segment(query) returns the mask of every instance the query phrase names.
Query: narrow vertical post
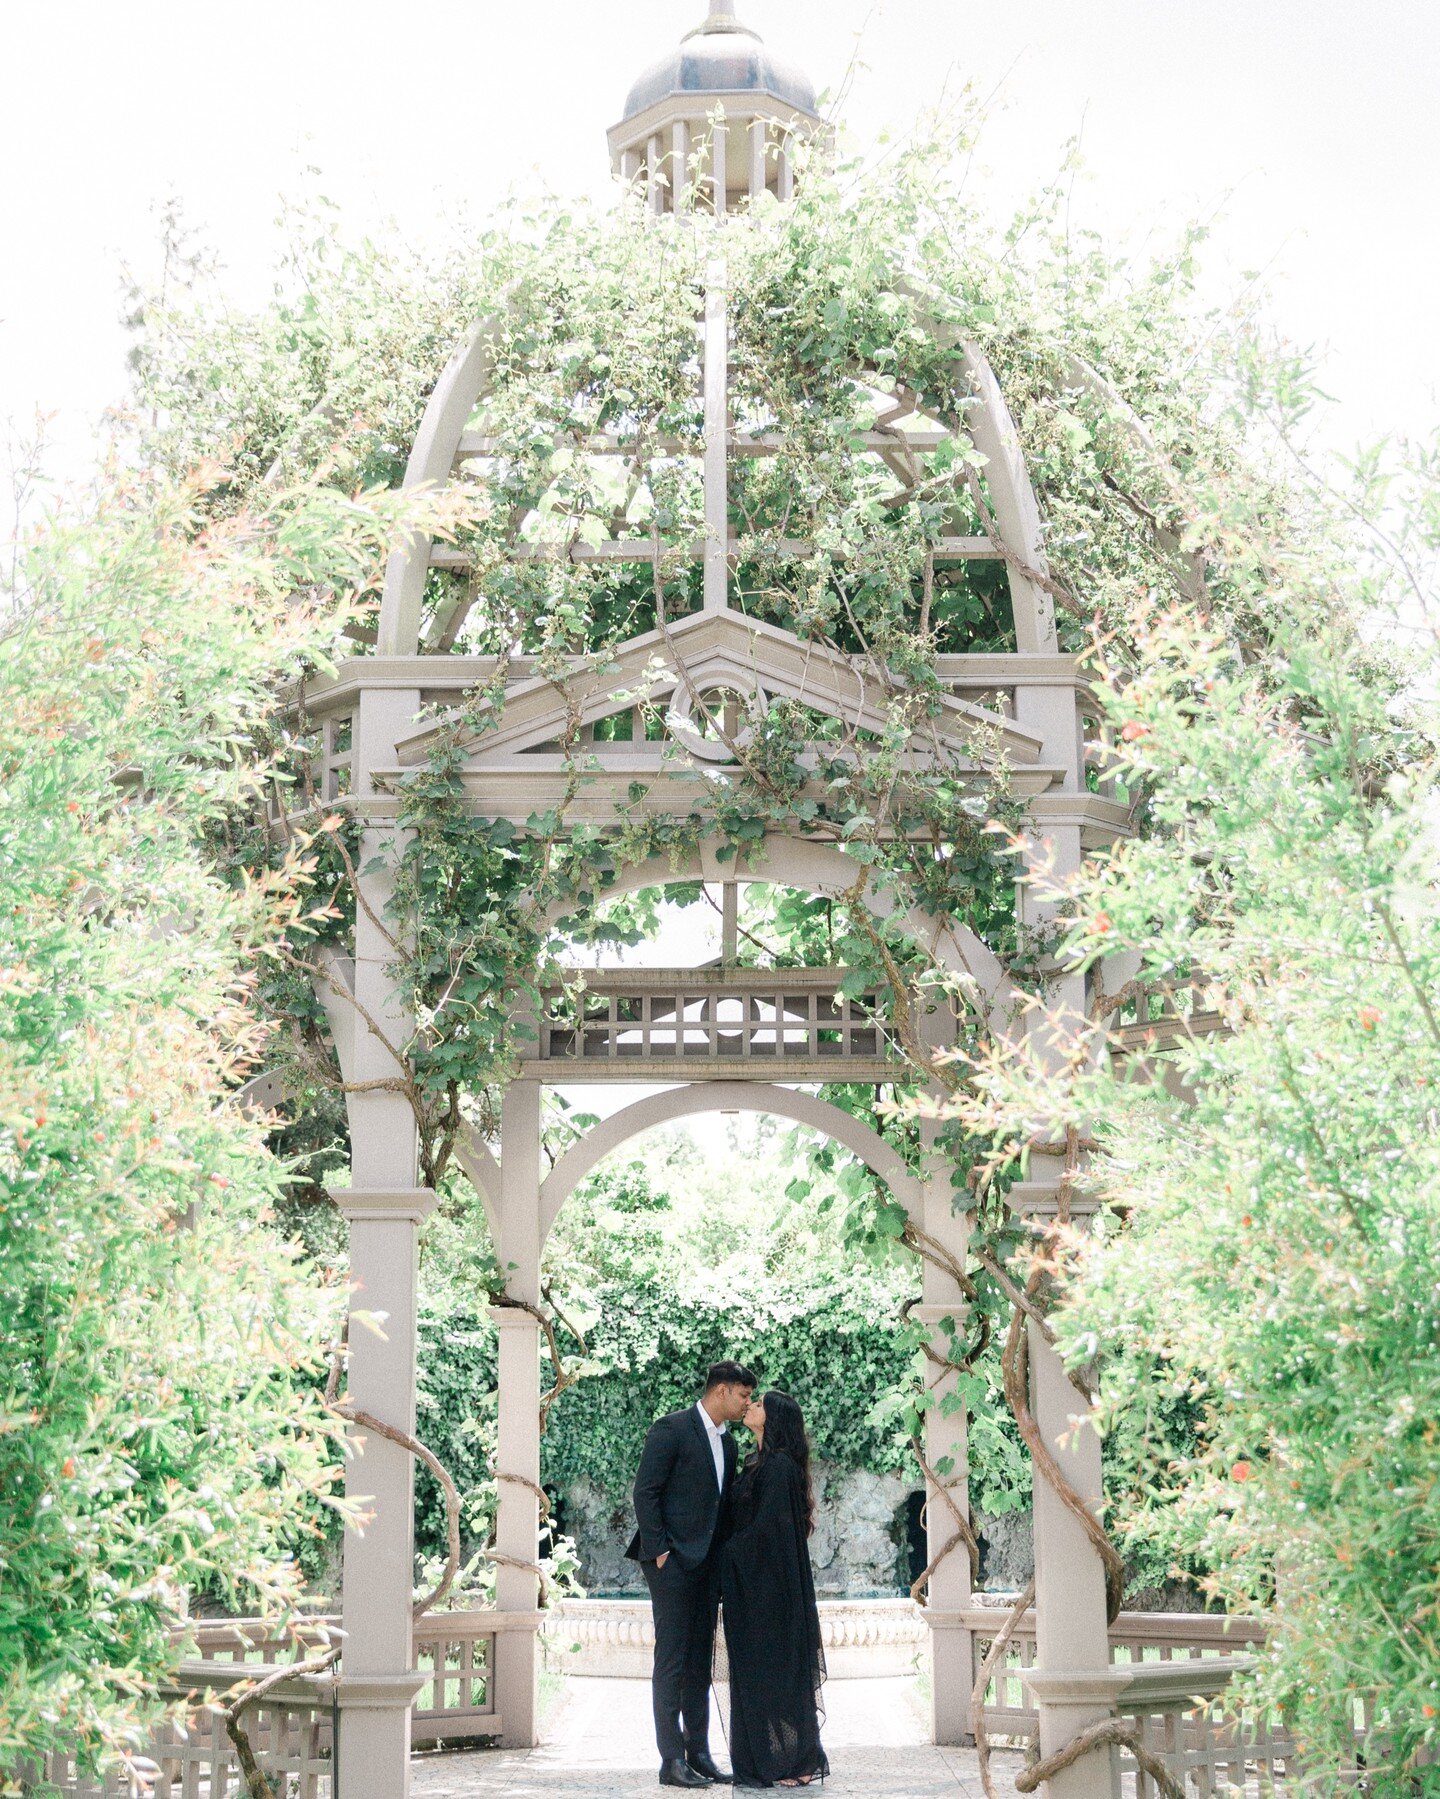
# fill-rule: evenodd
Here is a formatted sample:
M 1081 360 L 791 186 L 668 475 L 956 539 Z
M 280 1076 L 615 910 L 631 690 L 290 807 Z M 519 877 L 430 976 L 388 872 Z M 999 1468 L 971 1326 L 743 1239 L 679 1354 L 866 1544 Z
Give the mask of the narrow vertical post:
M 689 169 L 690 143 L 689 124 L 683 120 L 676 120 L 672 129 L 671 174 L 672 200 L 673 211 L 678 215 L 684 211 L 688 195 L 690 175 Z
M 405 1450 L 357 1426 L 351 1438 L 362 1450 L 347 1466 L 346 1491 L 371 1515 L 363 1533 L 348 1530 L 344 1541 L 342 1606 L 345 1646 L 337 1697 L 341 1718 L 340 1799 L 404 1799 L 409 1792 L 409 1707 L 422 1683 L 414 1668 L 411 1622 L 413 1594 L 413 1460 Z M 435 1203 L 433 1194 L 417 1186 L 418 1132 L 413 1112 L 404 1093 L 380 1086 L 348 1095 L 353 1185 L 334 1194 L 350 1223 L 351 1314 L 350 1351 L 347 1391 L 355 1406 L 410 1434 L 415 1431 L 415 1361 L 419 1226 Z M 408 1012 L 396 991 L 394 967 L 398 953 L 385 920 L 402 843 L 394 829 L 376 821 L 364 828 L 357 861 L 364 904 L 357 908 L 354 987 L 357 1015 L 350 1080 L 358 1085 L 397 1081 L 411 1030 Z M 396 742 L 420 711 L 419 691 L 362 691 L 355 727 L 356 794 L 361 817 L 374 793 L 372 770 L 393 762 Z
M 955 1539 L 959 1533 L 956 1512 L 969 1524 L 967 1415 L 955 1371 L 929 1362 L 925 1379 L 932 1403 L 926 1414 L 924 1437 L 927 1462 L 947 1491 L 937 1494 L 927 1481 L 926 1546 L 928 1562 L 947 1551 L 931 1572 L 925 1616 L 930 1628 L 932 1736 L 937 1745 L 958 1745 L 970 1740 L 969 1702 L 974 1676 L 973 1636 L 965 1617 L 973 1594 L 968 1545 Z M 924 1174 L 921 1225 L 927 1236 L 962 1269 L 967 1265 L 969 1216 L 957 1207 L 950 1159 L 939 1150 L 939 1128 L 933 1121 L 921 1121 Z M 967 1337 L 969 1305 L 951 1271 L 927 1257 L 923 1262 L 922 1304 L 913 1315 L 930 1328 L 932 1352 L 949 1361 Z M 954 1020 L 948 1007 L 937 1006 L 922 1017 L 919 1025 L 927 1048 L 934 1053 L 954 1047 Z
M 729 570 L 728 436 L 729 432 L 728 377 L 728 310 L 727 273 L 723 262 L 712 263 L 707 275 L 704 339 L 704 413 L 705 435 L 704 476 L 705 493 L 704 610 L 711 613 L 725 610 L 728 604 Z
M 1106 1592 L 1103 1563 L 1088 1534 L 1036 1466 L 1034 1478 L 1037 1662 L 1029 1684 L 1038 1712 L 1041 1757 L 1063 1750 L 1081 1728 L 1113 1714 L 1114 1677 L 1110 1674 Z M 1101 1498 L 1102 1460 L 1100 1440 L 1092 1428 L 1075 1429 L 1085 1406 L 1058 1356 L 1035 1325 L 1027 1324 L 1031 1406 L 1042 1438 L 1069 1485 L 1094 1509 Z M 1029 1180 L 1011 1191 L 1011 1206 L 1041 1228 L 1056 1216 L 1066 1168 L 1059 1143 L 1031 1157 Z M 1113 1799 L 1117 1777 L 1114 1751 L 1104 1748 L 1084 1755 L 1046 1784 L 1047 1799 Z M 1029 839 L 1027 870 L 1043 868 L 1061 878 L 1078 870 L 1083 855 L 1079 825 L 1066 823 Z M 1082 973 L 1057 969 L 1052 975 L 1050 1010 L 1056 1014 L 1060 1033 L 1084 1018 L 1087 987 Z M 1029 1025 L 1034 1053 L 1041 1064 L 1054 1064 L 1065 1052 L 1056 1028 L 1037 1015 Z M 1022 918 L 1037 926 L 1053 917 L 1053 906 L 1025 888 L 1021 898 Z M 1078 1222 L 1094 1207 L 1073 1188 L 1069 1196 L 1071 1217 Z M 1063 732 L 1065 719 L 1057 707 L 1050 714 L 1053 729 Z
M 1079 1731 L 1114 1714 L 1114 1684 L 1110 1671 L 1104 1569 L 1081 1524 L 1037 1471 L 1034 1492 L 1037 1658 L 1031 1683 L 1039 1713 L 1039 1745 L 1042 1758 L 1060 1752 Z M 1093 1429 L 1076 1430 L 1076 1418 L 1085 1408 L 1054 1350 L 1033 1323 L 1028 1325 L 1032 1406 L 1038 1427 L 1069 1484 L 1094 1507 L 1101 1496 L 1102 1462 L 1100 1441 Z M 1113 1751 L 1102 1749 L 1087 1754 L 1045 1784 L 1050 1799 L 1112 1799 L 1116 1779 Z
M 753 203 L 766 191 L 767 177 L 766 156 L 768 121 L 762 117 L 751 120 L 749 128 L 750 150 L 750 196 Z
M 778 154 L 777 195 L 782 202 L 789 202 L 794 196 L 794 169 L 788 137 L 782 137 Z
M 717 116 L 712 122 L 712 143 L 711 160 L 715 216 L 719 218 L 724 217 L 728 210 L 727 142 L 728 138 L 727 122 L 722 108 L 717 110 Z
M 733 880 L 722 883 L 722 964 L 728 968 L 738 962 L 738 939 L 739 883 Z
M 491 1313 L 498 1331 L 498 1421 L 496 1474 L 500 1477 L 495 1548 L 507 1559 L 496 1567 L 497 1610 L 506 1616 L 506 1627 L 496 1634 L 494 1681 L 503 1745 L 527 1748 L 537 1743 L 539 1583 L 527 1566 L 536 1560 L 539 1532 L 540 1429 L 539 1424 L 539 1323 L 530 1313 L 513 1307 L 495 1307 Z M 519 1079 L 506 1088 L 501 1108 L 499 1236 L 496 1252 L 510 1298 L 538 1306 L 541 1243 L 539 1219 L 541 1084 Z

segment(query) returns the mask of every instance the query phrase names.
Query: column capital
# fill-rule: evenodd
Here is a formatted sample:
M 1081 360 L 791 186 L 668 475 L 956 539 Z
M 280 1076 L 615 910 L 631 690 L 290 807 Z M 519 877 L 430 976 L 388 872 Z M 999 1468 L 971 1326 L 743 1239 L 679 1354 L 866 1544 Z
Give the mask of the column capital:
M 390 1189 L 332 1188 L 327 1191 L 349 1222 L 412 1222 L 419 1225 L 434 1211 L 438 1203 L 437 1197 L 432 1190 L 422 1188 Z
M 417 1670 L 403 1673 L 346 1676 L 342 1674 L 335 1683 L 335 1701 L 341 1709 L 378 1710 L 404 1710 L 411 1705 L 431 1676 Z
M 953 1319 L 958 1324 L 963 1323 L 970 1310 L 971 1302 L 958 1297 L 953 1303 L 917 1304 L 910 1308 L 909 1316 L 913 1321 L 932 1327 L 940 1326 L 946 1319 Z
M 493 1305 L 488 1309 L 490 1319 L 497 1329 L 527 1329 L 538 1334 L 541 1323 L 529 1312 L 518 1306 Z
M 1009 1190 L 1006 1199 L 1011 1210 L 1025 1217 L 1048 1221 L 1057 1217 L 1059 1209 L 1059 1184 L 1027 1182 L 1018 1183 Z M 1072 1187 L 1070 1195 L 1071 1218 L 1078 1222 L 1089 1220 L 1101 1209 L 1098 1196 L 1077 1183 Z

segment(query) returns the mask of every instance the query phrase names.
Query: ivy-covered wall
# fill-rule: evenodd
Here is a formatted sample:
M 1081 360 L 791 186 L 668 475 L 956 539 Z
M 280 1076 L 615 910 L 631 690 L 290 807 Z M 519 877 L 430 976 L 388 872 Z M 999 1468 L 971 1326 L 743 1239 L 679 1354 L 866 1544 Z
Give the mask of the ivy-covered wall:
M 890 1473 L 902 1465 L 901 1449 L 870 1414 L 875 1402 L 904 1379 L 911 1355 L 897 1338 L 895 1315 L 877 1315 L 871 1289 L 815 1291 L 801 1275 L 792 1286 L 679 1305 L 673 1288 L 640 1290 L 612 1309 L 592 1334 L 592 1348 L 612 1364 L 612 1372 L 584 1381 L 558 1401 L 541 1450 L 545 1483 L 562 1491 L 582 1477 L 613 1498 L 628 1493 L 646 1431 L 655 1417 L 694 1403 L 710 1363 L 733 1356 L 754 1370 L 764 1386 L 789 1391 L 805 1412 L 815 1456 L 841 1467 Z
M 569 1202 L 547 1250 L 546 1276 L 566 1361 L 584 1372 L 553 1404 L 542 1441 L 542 1480 L 556 1503 L 556 1526 L 575 1538 L 586 1588 L 608 1592 L 635 1584 L 622 1550 L 631 1530 L 630 1491 L 646 1432 L 656 1417 L 695 1402 L 710 1363 L 733 1357 L 797 1399 L 808 1420 L 817 1467 L 817 1568 L 826 1592 L 903 1590 L 912 1578 L 920 1476 L 909 1446 L 909 1402 L 926 1377 L 917 1328 L 904 1322 L 901 1308 L 919 1289 L 914 1260 L 893 1255 L 875 1232 L 868 1250 L 851 1230 L 862 1195 L 838 1203 L 852 1171 L 820 1156 L 773 1120 L 736 1125 L 721 1148 L 704 1150 L 684 1130 L 655 1134 L 633 1160 L 603 1169 Z M 494 1491 L 490 1462 L 495 1436 L 494 1329 L 489 1321 L 474 1222 L 442 1217 L 429 1237 L 420 1336 L 419 1433 L 453 1473 L 466 1500 L 466 1540 L 478 1547 L 489 1528 Z M 966 1377 L 972 1504 L 989 1519 L 1027 1504 L 1030 1470 L 999 1397 L 993 1356 Z M 417 1478 L 417 1548 L 432 1557 L 443 1544 L 444 1512 L 437 1488 L 423 1470 Z
M 831 1289 L 817 1296 L 799 1280 L 792 1291 L 768 1297 L 753 1292 L 678 1306 L 673 1288 L 639 1290 L 608 1314 L 587 1338 L 594 1358 L 610 1371 L 590 1375 L 555 1402 L 542 1445 L 542 1479 L 558 1503 L 558 1525 L 576 1538 L 586 1586 L 612 1588 L 618 1574 L 612 1541 L 628 1531 L 630 1490 L 646 1432 L 656 1416 L 695 1402 L 708 1363 L 732 1355 L 752 1366 L 766 1386 L 778 1386 L 796 1396 L 810 1423 L 817 1460 L 827 1465 L 822 1506 L 829 1535 L 848 1534 L 846 1519 L 862 1492 L 870 1510 L 884 1492 L 887 1530 L 896 1519 L 903 1539 L 905 1496 L 919 1480 L 892 1431 L 872 1415 L 877 1401 L 906 1379 L 911 1353 L 896 1333 L 894 1316 L 881 1316 L 856 1293 Z M 430 1311 L 421 1320 L 419 1431 L 471 1498 L 472 1529 L 489 1479 L 488 1459 L 495 1431 L 494 1328 L 480 1311 Z M 422 1473 L 417 1486 L 417 1547 L 423 1556 L 441 1553 L 445 1512 L 435 1484 Z M 909 1558 L 899 1537 L 891 1555 L 877 1542 L 860 1564 L 862 1585 L 899 1584 Z M 858 1473 L 887 1479 L 856 1483 L 844 1477 Z M 835 1578 L 847 1585 L 846 1560 L 840 1557 Z

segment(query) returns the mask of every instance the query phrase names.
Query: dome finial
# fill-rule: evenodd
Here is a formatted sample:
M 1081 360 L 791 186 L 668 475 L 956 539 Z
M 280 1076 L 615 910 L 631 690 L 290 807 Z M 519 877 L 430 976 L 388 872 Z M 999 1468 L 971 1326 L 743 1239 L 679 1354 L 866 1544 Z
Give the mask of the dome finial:
M 691 210 L 697 203 L 721 216 L 768 192 L 785 201 L 793 191 L 792 139 L 813 136 L 823 130 L 813 86 L 802 70 L 772 52 L 736 14 L 738 0 L 707 0 L 707 17 L 672 51 L 651 64 L 631 87 L 621 122 L 608 133 L 613 167 L 626 181 L 640 185 L 652 212 Z
M 735 0 L 710 0 L 709 14 L 702 23 L 686 36 L 691 37 L 716 33 L 748 31 L 739 21 L 736 15 Z M 759 36 L 751 30 L 748 35 Z

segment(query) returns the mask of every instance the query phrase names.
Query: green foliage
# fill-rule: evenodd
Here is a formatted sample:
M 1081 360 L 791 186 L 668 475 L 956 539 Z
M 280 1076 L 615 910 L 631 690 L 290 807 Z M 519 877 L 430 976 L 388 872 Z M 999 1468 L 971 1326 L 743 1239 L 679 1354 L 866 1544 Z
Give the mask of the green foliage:
M 1274 653 L 1259 663 L 1216 626 L 1173 611 L 1138 627 L 1140 669 L 1107 697 L 1125 780 L 1147 793 L 1152 829 L 1068 883 L 1071 955 L 1134 954 L 1146 979 L 1183 986 L 1197 977 L 1226 1030 L 1183 1042 L 1174 1057 L 1190 1099 L 1098 1074 L 1068 1085 L 1027 1064 L 993 1064 L 989 1123 L 1088 1118 L 1104 1142 L 1103 1191 L 1117 1210 L 1099 1240 L 1077 1240 L 1061 1329 L 1073 1357 L 1104 1357 L 1103 1423 L 1132 1474 L 1121 1521 L 1132 1540 L 1205 1561 L 1210 1591 L 1230 1608 L 1265 1612 L 1273 1630 L 1251 1697 L 1290 1714 L 1317 1772 L 1342 1767 L 1359 1706 L 1375 1721 L 1365 1784 L 1379 1795 L 1417 1791 L 1417 1758 L 1440 1743 L 1440 1638 L 1436 1631 L 1440 1530 L 1436 1421 L 1440 1414 L 1440 1114 L 1440 890 L 1436 890 L 1440 664 L 1436 596 L 1413 571 L 1435 568 L 1440 532 L 1434 453 L 1363 457 L 1343 486 L 1324 490 L 1300 469 L 1316 528 L 1272 540 L 1243 481 L 1196 495 L 1197 516 L 1273 617 Z M 1177 1404 L 1200 1421 L 1191 1452 L 1178 1457 L 1159 1426 Z M 1404 651 L 1406 687 L 1384 678 L 1383 656 Z M 1288 444 L 1295 417 L 1267 400 L 1265 409 Z
M 0 1587 L 0 1766 L 62 1745 L 88 1759 L 123 1749 L 176 1656 L 169 1637 L 189 1591 L 206 1588 L 240 1610 L 282 1613 L 299 1595 L 292 1545 L 335 1503 L 340 1437 L 315 1393 L 319 1358 L 335 1330 L 341 1296 L 271 1226 L 285 1183 L 259 1123 L 233 1105 L 233 1086 L 252 1068 L 265 1036 L 250 1006 L 256 964 L 314 927 L 304 841 L 275 873 L 240 888 L 217 879 L 203 843 L 253 798 L 265 772 L 251 741 L 280 681 L 333 641 L 389 542 L 401 510 L 393 501 L 358 502 L 307 483 L 205 530 L 196 505 L 214 470 L 187 486 L 128 477 L 48 518 L 22 551 L 0 638 Z
M 1374 1704 L 1400 1765 L 1435 1738 L 1436 1116 L 1433 594 L 1412 570 L 1433 568 L 1439 535 L 1433 452 L 1405 471 L 1367 452 L 1340 493 L 1295 463 L 1291 444 L 1316 395 L 1300 364 L 1272 352 L 1245 310 L 1204 315 L 1194 296 L 1195 234 L 1147 265 L 1119 264 L 1060 213 L 1060 187 L 998 229 L 966 185 L 967 134 L 891 154 L 879 172 L 815 167 L 793 207 L 761 206 L 749 229 L 550 207 L 508 218 L 425 261 L 386 245 L 347 246 L 329 220 L 304 219 L 274 304 L 248 319 L 201 301 L 145 306 L 137 361 L 141 454 L 179 468 L 239 441 L 239 476 L 206 494 L 213 515 L 233 511 L 270 467 L 392 481 L 448 351 L 483 319 L 495 371 L 465 516 L 453 521 L 474 568 L 430 573 L 422 630 L 426 648 L 498 658 L 403 791 L 407 855 L 398 893 L 427 1179 L 442 1180 L 465 1112 L 525 1048 L 514 1022 L 579 942 L 645 929 L 650 902 L 603 903 L 636 868 L 679 864 L 709 834 L 720 858 L 761 876 L 771 830 L 842 845 L 873 884 L 825 903 L 781 898 L 770 916 L 780 963 L 824 948 L 896 1011 L 966 993 L 942 977 L 915 911 L 975 930 L 1042 999 L 1060 935 L 1079 958 L 1128 947 L 1162 981 L 1207 975 L 1234 1034 L 1186 1047 L 1196 1106 L 1104 1076 L 1079 1081 L 988 1044 L 986 1021 L 966 1012 L 950 1148 L 963 1193 L 986 1132 L 1000 1136 L 1003 1179 L 974 1196 L 984 1244 L 1004 1260 L 1017 1248 L 998 1201 L 1040 1122 L 1100 1131 L 1114 1197 L 1127 1211 L 1098 1246 L 1073 1245 L 1079 1279 L 1064 1325 L 1073 1353 L 1111 1357 L 1104 1419 L 1135 1472 L 1123 1521 L 1134 1542 L 1209 1561 L 1217 1595 L 1276 1616 L 1256 1703 L 1282 1702 L 1333 1765 L 1355 1699 Z M 1002 757 L 934 749 L 946 651 L 1012 647 L 1015 615 L 999 568 L 948 578 L 930 556 L 940 535 L 999 532 L 985 462 L 966 435 L 954 346 L 975 343 L 996 370 L 1038 493 L 1062 648 L 1104 647 L 1100 701 L 1132 746 L 1113 761 L 1094 744 L 1094 784 L 1114 775 L 1138 836 L 1057 895 L 1057 930 L 1027 937 L 1013 922 L 1018 807 Z M 738 603 L 863 671 L 872 708 L 862 721 L 734 694 L 703 727 L 729 760 L 707 763 L 672 732 L 663 783 L 638 778 L 613 829 L 578 816 L 591 766 L 576 694 L 613 677 L 616 645 L 697 609 L 696 568 L 669 553 L 703 533 L 695 298 L 709 259 L 723 249 L 733 322 L 736 425 L 786 438 L 781 455 L 746 459 L 731 489 Z M 617 1205 L 633 1267 L 586 1252 L 602 1354 L 626 1366 L 560 1401 L 588 1419 L 578 1439 L 594 1465 L 688 1387 L 722 1310 L 652 1270 L 660 1207 Z M 460 776 L 467 744 L 503 718 L 505 673 L 518 656 L 567 699 L 563 796 L 522 823 L 473 815 Z M 803 1294 L 770 1269 L 752 1310 L 731 1306 L 723 1346 L 767 1357 L 808 1395 L 849 1376 L 837 1342 L 855 1343 L 862 1386 L 891 1368 L 878 1337 L 806 1332 Z M 860 436 L 911 397 L 961 435 L 902 479 Z M 886 1249 L 898 1224 L 860 1177 L 846 1175 L 847 1258 L 826 1268 L 848 1303 L 869 1291 L 855 1252 Z M 573 546 L 619 533 L 653 547 L 651 566 L 514 559 L 516 536 Z M 1423 684 L 1412 697 L 1391 656 L 1394 584 L 1408 582 L 1404 628 L 1422 633 Z M 838 1442 L 870 1455 L 908 1409 L 902 1393 L 883 1422 L 831 1408 Z M 313 1053 L 314 1007 L 277 983 L 270 1000 Z M 598 432 L 634 435 L 636 459 L 599 464 L 585 444 Z M 1019 1490 L 1004 1430 L 995 1426 L 995 1491 Z M 639 1289 L 667 1308 L 626 1318 L 618 1299 Z M 970 1382 L 977 1408 L 995 1394 L 984 1360 Z
M 620 1505 L 627 1499 L 646 1430 L 657 1415 L 693 1402 L 708 1364 L 733 1357 L 753 1367 L 764 1383 L 792 1393 L 806 1413 L 817 1455 L 843 1468 L 919 1475 L 908 1445 L 926 1376 L 921 1329 L 904 1320 L 902 1305 L 917 1291 L 914 1263 L 893 1244 L 857 1258 L 849 1240 L 851 1219 L 828 1170 L 788 1179 L 798 1151 L 786 1136 L 763 1155 L 738 1141 L 720 1168 L 707 1167 L 681 1138 L 659 1158 L 615 1167 L 596 1176 L 568 1207 L 549 1255 L 564 1311 L 584 1329 L 593 1373 L 557 1402 L 543 1448 L 546 1479 L 562 1489 L 582 1479 Z M 992 1515 L 1024 1503 L 1030 1477 L 992 1367 L 973 1378 L 971 1490 L 974 1503 Z M 738 1194 L 726 1169 L 747 1168 L 746 1191 Z

